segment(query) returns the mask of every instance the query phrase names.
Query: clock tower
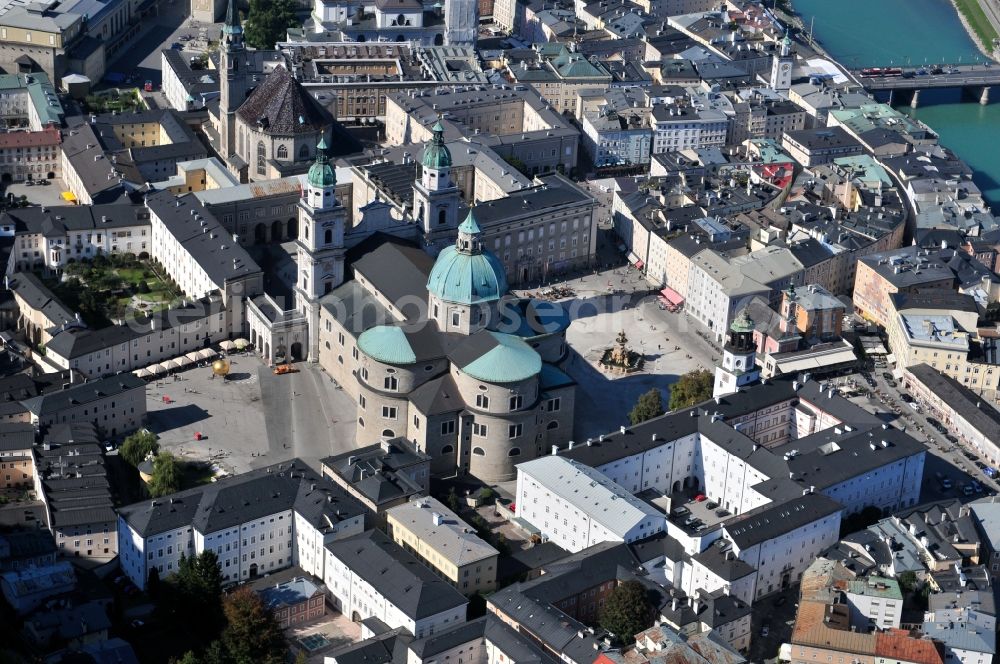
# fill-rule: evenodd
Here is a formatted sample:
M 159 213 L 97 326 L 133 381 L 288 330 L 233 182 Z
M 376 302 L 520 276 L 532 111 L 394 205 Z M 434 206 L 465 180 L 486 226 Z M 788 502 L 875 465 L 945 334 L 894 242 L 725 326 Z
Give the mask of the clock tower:
M 728 341 L 724 347 L 722 365 L 716 368 L 713 392 L 713 398 L 734 393 L 743 387 L 759 380 L 761 372 L 756 366 L 756 347 L 753 336 L 754 324 L 745 308 L 731 324 Z
M 791 40 L 787 31 L 781 43 L 779 54 L 773 56 L 770 80 L 770 87 L 778 91 L 785 91 L 789 90 L 791 85 L 793 58 L 791 51 Z
M 316 161 L 309 170 L 306 185 L 303 189 L 298 211 L 301 232 L 297 242 L 298 247 L 297 254 L 298 274 L 295 289 L 296 309 L 308 320 L 308 360 L 318 361 L 319 341 L 319 299 L 344 282 L 344 236 L 347 211 L 335 198 L 336 178 L 335 173 L 327 158 L 325 140 L 321 139 L 316 151 Z

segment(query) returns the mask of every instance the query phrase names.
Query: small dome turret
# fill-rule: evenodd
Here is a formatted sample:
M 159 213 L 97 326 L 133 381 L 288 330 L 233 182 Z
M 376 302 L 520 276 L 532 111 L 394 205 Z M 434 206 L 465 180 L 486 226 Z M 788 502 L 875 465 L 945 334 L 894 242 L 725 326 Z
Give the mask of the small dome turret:
M 334 170 L 328 161 L 327 154 L 327 145 L 324 138 L 322 138 L 317 146 L 316 161 L 310 168 L 308 172 L 307 180 L 310 185 L 322 188 L 336 186 L 336 176 Z
M 425 147 L 421 163 L 425 168 L 436 169 L 450 168 L 452 165 L 452 158 L 450 152 L 444 143 L 443 136 L 444 128 L 439 119 L 432 129 L 434 135 L 431 142 Z

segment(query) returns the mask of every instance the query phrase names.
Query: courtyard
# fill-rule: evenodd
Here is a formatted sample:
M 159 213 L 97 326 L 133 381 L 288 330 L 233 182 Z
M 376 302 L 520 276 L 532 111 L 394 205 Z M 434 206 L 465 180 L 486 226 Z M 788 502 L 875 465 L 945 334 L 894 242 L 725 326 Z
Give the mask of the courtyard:
M 147 259 L 141 259 L 129 253 L 115 253 L 108 256 L 99 255 L 92 260 L 80 260 L 65 264 L 62 277 L 46 279 L 46 284 L 59 299 L 70 308 L 80 313 L 86 323 L 93 328 L 100 328 L 111 324 L 114 319 L 119 319 L 129 315 L 154 313 L 168 307 L 182 293 L 166 278 L 162 277 L 156 267 Z

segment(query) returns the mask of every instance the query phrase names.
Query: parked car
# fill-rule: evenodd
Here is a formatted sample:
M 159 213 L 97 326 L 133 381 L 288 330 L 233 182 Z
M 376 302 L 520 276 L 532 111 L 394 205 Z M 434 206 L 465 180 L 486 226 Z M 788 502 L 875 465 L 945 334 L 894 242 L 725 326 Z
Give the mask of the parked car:
M 901 392 L 900 397 L 904 402 L 910 403 L 914 402 L 914 398 L 909 395 Z
M 893 376 L 891 373 L 887 372 L 883 372 L 882 375 L 884 379 L 888 381 L 892 381 L 893 380 Z

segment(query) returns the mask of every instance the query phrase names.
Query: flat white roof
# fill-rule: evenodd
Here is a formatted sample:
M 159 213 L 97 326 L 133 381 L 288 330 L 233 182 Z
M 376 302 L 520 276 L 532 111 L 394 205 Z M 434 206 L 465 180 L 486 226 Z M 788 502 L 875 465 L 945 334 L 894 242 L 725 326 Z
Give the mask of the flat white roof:
M 654 520 L 665 521 L 665 515 L 641 500 L 597 470 L 561 456 L 555 455 L 541 458 L 517 465 L 518 472 L 534 479 L 547 490 L 566 501 L 615 534 L 624 538 L 627 532 L 643 521 Z

